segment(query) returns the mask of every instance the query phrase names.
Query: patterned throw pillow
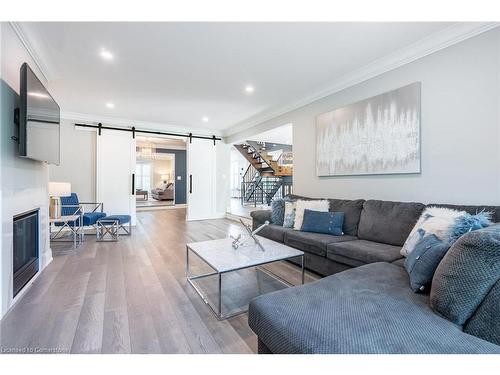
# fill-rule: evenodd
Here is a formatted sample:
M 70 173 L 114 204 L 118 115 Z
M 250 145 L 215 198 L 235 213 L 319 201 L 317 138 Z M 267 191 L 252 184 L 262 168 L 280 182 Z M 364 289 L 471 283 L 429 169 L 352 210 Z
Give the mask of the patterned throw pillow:
M 285 209 L 284 216 L 283 227 L 288 228 L 292 228 L 294 227 L 296 208 L 296 202 L 291 202 L 285 201 Z
M 329 200 L 298 200 L 296 203 L 295 222 L 293 228 L 296 230 L 300 230 L 302 226 L 305 208 L 306 209 L 323 212 L 329 212 Z
M 276 199 L 272 201 L 271 206 L 271 222 L 276 225 L 283 226 L 284 217 L 285 209 L 285 200 L 281 198 L 280 199 Z
M 453 228 L 456 219 L 467 214 L 465 211 L 460 211 L 447 208 L 435 207 L 429 207 L 423 211 L 417 223 L 411 232 L 401 250 L 401 255 L 406 257 L 410 254 L 421 239 L 426 236 L 433 234 L 439 239 L 443 241 L 447 241 Z

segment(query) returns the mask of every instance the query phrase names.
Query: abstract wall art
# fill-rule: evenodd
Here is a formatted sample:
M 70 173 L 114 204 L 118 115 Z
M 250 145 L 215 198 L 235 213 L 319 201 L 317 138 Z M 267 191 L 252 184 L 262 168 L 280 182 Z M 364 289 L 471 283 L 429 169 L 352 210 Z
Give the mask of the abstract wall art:
M 421 83 L 417 82 L 334 110 L 317 116 L 316 121 L 316 166 L 317 176 L 336 176 L 386 174 L 420 173 L 421 169 L 420 160 L 420 123 Z

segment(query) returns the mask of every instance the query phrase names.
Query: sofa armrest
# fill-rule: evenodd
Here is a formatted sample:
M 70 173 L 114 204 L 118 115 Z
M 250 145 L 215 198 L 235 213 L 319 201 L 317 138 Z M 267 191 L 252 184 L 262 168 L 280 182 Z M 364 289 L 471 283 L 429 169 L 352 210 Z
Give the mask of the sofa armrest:
M 250 215 L 252 218 L 252 224 L 253 230 L 254 230 L 267 221 L 271 222 L 271 210 L 257 210 L 251 212 Z

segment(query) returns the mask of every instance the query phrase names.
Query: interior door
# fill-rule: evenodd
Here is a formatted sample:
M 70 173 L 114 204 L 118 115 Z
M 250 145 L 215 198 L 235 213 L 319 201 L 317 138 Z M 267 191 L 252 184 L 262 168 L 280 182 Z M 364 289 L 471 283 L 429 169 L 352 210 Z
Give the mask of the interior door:
M 109 215 L 127 214 L 131 216 L 132 225 L 136 224 L 135 188 L 133 180 L 136 166 L 136 143 L 131 133 L 111 130 L 107 130 L 103 129 L 100 136 L 97 136 L 96 186 L 97 198 L 99 202 L 103 202 L 105 212 Z
M 188 142 L 188 162 L 187 201 L 188 205 L 187 214 L 187 220 L 199 220 L 213 218 L 215 214 L 215 164 L 216 148 L 211 140 L 193 139 L 191 143 Z

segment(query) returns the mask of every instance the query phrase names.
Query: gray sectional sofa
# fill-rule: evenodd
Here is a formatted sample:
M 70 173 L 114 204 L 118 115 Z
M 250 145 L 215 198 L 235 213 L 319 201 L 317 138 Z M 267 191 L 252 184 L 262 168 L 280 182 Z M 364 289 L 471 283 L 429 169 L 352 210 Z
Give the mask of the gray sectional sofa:
M 263 295 L 251 301 L 249 308 L 249 324 L 259 338 L 259 353 L 500 353 L 500 226 L 484 234 L 483 230 L 475 232 L 474 242 L 453 246 L 437 268 L 444 276 L 439 288 L 432 286 L 430 294 L 417 294 L 410 289 L 409 280 L 400 251 L 402 246 L 426 205 L 420 203 L 396 202 L 372 200 L 346 200 L 330 199 L 330 211 L 345 212 L 344 236 L 301 232 L 271 224 L 261 231 L 260 235 L 304 251 L 306 268 L 326 277 L 313 283 Z M 458 273 L 477 275 L 465 280 L 447 275 L 447 270 L 457 271 L 457 264 L 446 265 L 471 249 L 479 254 L 474 258 L 474 264 Z M 493 222 L 500 222 L 500 206 L 462 206 L 431 204 L 429 206 L 443 206 L 475 213 L 482 210 L 492 211 Z M 271 218 L 270 210 L 251 212 L 254 228 Z M 475 245 L 480 235 L 486 236 L 494 245 L 485 250 Z M 437 314 L 432 302 L 434 290 L 435 306 L 441 295 L 447 298 L 444 309 Z M 448 287 L 449 279 L 458 284 Z M 297 196 L 291 198 L 312 199 Z M 489 277 L 483 276 L 487 270 Z M 468 289 L 468 294 L 462 291 Z

